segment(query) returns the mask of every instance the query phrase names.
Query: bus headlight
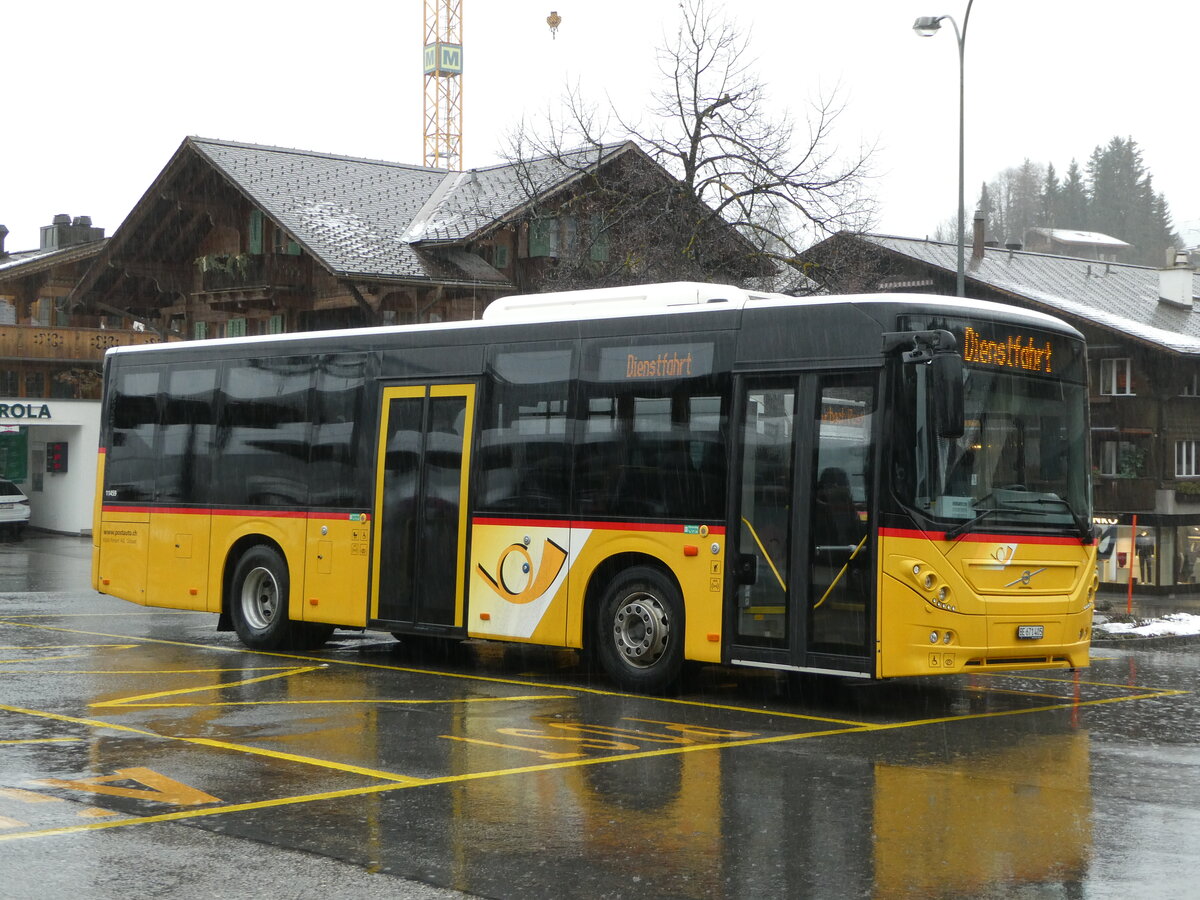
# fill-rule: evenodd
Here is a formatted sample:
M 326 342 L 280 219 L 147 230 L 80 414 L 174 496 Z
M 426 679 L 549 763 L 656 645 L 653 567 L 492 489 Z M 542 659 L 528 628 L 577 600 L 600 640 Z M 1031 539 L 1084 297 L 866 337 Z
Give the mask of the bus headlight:
M 931 644 L 938 644 L 940 637 L 939 632 L 935 631 L 932 631 L 929 636 L 929 640 Z

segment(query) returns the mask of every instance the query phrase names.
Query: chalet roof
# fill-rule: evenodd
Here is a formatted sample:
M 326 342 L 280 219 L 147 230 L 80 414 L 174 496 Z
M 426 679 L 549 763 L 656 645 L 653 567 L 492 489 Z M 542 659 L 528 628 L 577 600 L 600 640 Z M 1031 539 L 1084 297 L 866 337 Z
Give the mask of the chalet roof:
M 1158 348 L 1180 354 L 1200 355 L 1200 303 L 1193 310 L 1159 301 L 1159 269 L 1148 267 L 997 248 L 985 248 L 982 260 L 968 259 L 967 283 L 985 286 L 1048 312 L 1126 335 Z M 858 238 L 902 257 L 955 274 L 957 270 L 957 244 L 876 234 L 863 234 Z M 1200 277 L 1193 272 L 1193 296 L 1200 294 Z
M 579 169 L 570 161 L 539 159 L 529 163 L 500 165 L 461 173 L 391 162 L 192 137 L 185 140 L 232 183 L 335 274 L 350 277 L 446 279 L 462 259 L 426 251 L 440 244 L 466 242 L 529 203 L 531 187 L 541 197 L 570 183 Z M 456 274 L 474 281 L 504 280 L 497 271 L 473 266 Z M 635 145 L 625 144 L 602 147 L 595 158 L 606 162 Z
M 99 253 L 109 239 L 105 238 L 63 248 L 41 249 L 26 251 L 13 251 L 0 257 L 0 280 L 34 274 L 64 264 L 86 259 Z

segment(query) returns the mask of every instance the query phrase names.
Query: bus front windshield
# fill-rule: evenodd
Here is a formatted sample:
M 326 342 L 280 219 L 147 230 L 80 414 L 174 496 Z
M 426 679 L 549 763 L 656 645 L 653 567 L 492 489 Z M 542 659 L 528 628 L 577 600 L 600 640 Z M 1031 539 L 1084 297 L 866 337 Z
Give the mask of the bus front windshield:
M 1086 386 L 1053 378 L 1030 376 L 1010 370 L 964 367 L 964 434 L 957 439 L 937 436 L 931 412 L 929 368 L 910 364 L 902 368 L 902 406 L 912 414 L 899 416 L 896 478 L 894 482 L 899 501 L 951 537 L 970 531 L 1050 530 L 1086 536 L 1089 532 L 1090 498 L 1087 470 Z

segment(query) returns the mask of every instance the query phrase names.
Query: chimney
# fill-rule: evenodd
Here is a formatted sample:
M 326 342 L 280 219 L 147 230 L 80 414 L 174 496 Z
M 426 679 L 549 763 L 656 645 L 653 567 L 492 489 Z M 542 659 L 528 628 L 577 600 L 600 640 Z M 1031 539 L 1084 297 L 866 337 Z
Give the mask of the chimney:
M 5 258 L 8 254 L 4 247 L 4 243 L 9 231 L 3 224 L 0 224 L 0 258 Z
M 984 251 L 984 237 L 986 221 L 982 210 L 976 209 L 973 221 L 973 238 L 971 258 L 972 262 L 977 263 L 983 259 Z
M 1168 267 L 1159 270 L 1159 301 L 1174 306 L 1189 309 L 1193 308 L 1193 274 L 1195 270 L 1189 264 L 1188 255 L 1186 250 L 1168 250 Z
M 41 249 L 45 250 L 62 249 L 67 247 L 103 239 L 104 228 L 93 227 L 90 216 L 80 216 L 73 218 L 67 214 L 55 214 L 51 225 L 41 227 Z

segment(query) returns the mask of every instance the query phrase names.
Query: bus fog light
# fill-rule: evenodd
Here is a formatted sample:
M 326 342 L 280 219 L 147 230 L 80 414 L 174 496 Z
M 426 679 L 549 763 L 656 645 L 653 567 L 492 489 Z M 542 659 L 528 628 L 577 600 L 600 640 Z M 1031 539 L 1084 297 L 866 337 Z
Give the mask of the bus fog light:
M 912 570 L 914 575 L 919 575 L 921 571 L 920 565 L 913 565 Z
M 949 594 L 949 590 L 947 586 L 942 586 L 938 592 L 937 596 L 939 601 L 946 602 L 948 598 Z
M 937 581 L 933 573 L 926 573 L 923 582 L 924 586 L 927 590 L 931 590 Z
M 937 631 L 932 631 L 929 637 L 930 644 L 934 644 L 938 643 L 940 636 Z
M 949 631 L 947 631 L 944 636 L 943 641 L 944 644 L 948 645 L 952 643 L 953 633 Z

